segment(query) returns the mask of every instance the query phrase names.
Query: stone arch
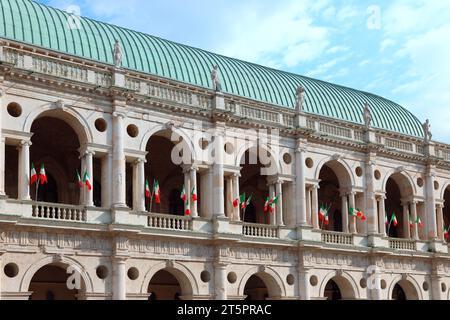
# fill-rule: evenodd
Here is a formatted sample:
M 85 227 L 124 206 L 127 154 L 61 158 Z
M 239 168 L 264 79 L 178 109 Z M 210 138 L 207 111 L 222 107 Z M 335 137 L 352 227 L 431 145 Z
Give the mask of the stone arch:
M 349 188 L 355 185 L 355 178 L 351 169 L 350 165 L 345 161 L 341 159 L 333 159 L 332 157 L 328 157 L 321 160 L 317 165 L 316 170 L 314 174 L 314 179 L 319 180 L 320 173 L 323 167 L 326 165 L 331 168 L 336 175 L 341 185 L 341 188 Z
M 93 283 L 91 278 L 87 272 L 85 267 L 78 261 L 70 257 L 62 256 L 50 256 L 42 259 L 38 261 L 29 267 L 25 272 L 20 284 L 20 292 L 28 292 L 29 287 L 32 279 L 36 272 L 47 265 L 54 264 L 69 266 L 73 266 L 77 270 L 80 272 L 85 288 L 86 292 L 90 293 L 93 292 Z
M 276 271 L 269 267 L 260 267 L 254 266 L 249 269 L 243 276 L 239 283 L 238 290 L 238 295 L 243 296 L 246 285 L 251 276 L 255 275 L 259 277 L 264 283 L 268 289 L 269 297 L 274 298 L 278 298 L 286 296 L 286 289 L 283 281 L 280 276 Z
M 440 192 L 440 199 L 444 199 L 445 195 L 445 193 L 448 189 L 450 192 L 450 181 L 449 181 L 445 183 L 442 188 Z
M 412 276 L 408 275 L 397 275 L 391 282 L 388 291 L 388 299 L 392 300 L 392 295 L 396 284 L 399 284 L 405 293 L 407 300 L 422 300 L 423 298 L 421 288 L 419 284 Z
M 70 203 L 69 196 L 68 192 L 64 192 L 68 183 L 72 182 L 69 178 L 65 169 L 56 161 L 51 157 L 46 156 L 41 159 L 42 162 L 46 164 L 46 172 L 52 176 L 56 183 L 58 191 L 58 197 L 59 202 L 64 203 Z M 35 168 L 38 170 L 40 168 Z
M 320 286 L 319 293 L 320 291 L 320 297 L 324 297 L 326 287 L 329 281 L 332 280 L 337 284 L 340 290 L 343 299 L 357 299 L 361 297 L 358 287 L 357 282 L 353 279 L 351 275 L 346 272 L 334 271 L 330 271 L 324 278 Z
M 154 275 L 158 272 L 162 270 L 167 271 L 173 275 L 178 281 L 182 291 L 182 295 L 186 297 L 191 297 L 199 294 L 197 281 L 194 275 L 191 270 L 182 263 L 169 261 L 170 262 L 161 262 L 151 267 L 144 277 L 141 288 L 141 293 L 146 294 L 151 281 Z
M 194 146 L 194 141 L 190 138 L 188 134 L 181 129 L 174 127 L 170 127 L 164 124 L 154 126 L 150 129 L 144 134 L 140 144 L 140 151 L 145 152 L 148 143 L 151 137 L 156 134 L 160 132 L 166 131 L 170 131 L 182 137 L 184 142 L 186 142 L 186 146 L 187 146 L 191 155 L 191 160 L 197 160 L 198 156 L 196 150 Z
M 399 172 L 395 170 L 392 170 L 388 171 L 384 178 L 382 185 L 382 191 L 386 191 L 387 184 L 389 179 L 392 178 L 396 183 L 400 189 L 400 190 L 402 197 L 414 196 L 417 192 L 415 185 L 415 184 L 412 178 L 408 173 L 403 171 Z
M 34 121 L 42 117 L 50 117 L 59 119 L 63 121 L 69 125 L 73 129 L 77 135 L 80 145 L 88 144 L 93 142 L 93 135 L 89 123 L 85 119 L 78 111 L 71 107 L 65 107 L 62 109 L 58 108 L 52 104 L 49 104 L 33 111 L 28 115 L 25 121 L 23 128 L 23 132 L 30 132 Z
M 236 154 L 235 163 L 235 167 L 240 167 L 242 159 L 247 151 L 253 151 L 254 153 L 255 148 L 256 148 L 260 147 L 257 142 L 258 141 L 248 144 L 244 144 L 239 150 Z M 282 174 L 281 165 L 276 152 L 274 152 L 274 150 L 268 146 L 261 147 L 264 150 L 270 155 L 270 162 L 275 164 L 276 168 L 275 168 L 277 173 Z

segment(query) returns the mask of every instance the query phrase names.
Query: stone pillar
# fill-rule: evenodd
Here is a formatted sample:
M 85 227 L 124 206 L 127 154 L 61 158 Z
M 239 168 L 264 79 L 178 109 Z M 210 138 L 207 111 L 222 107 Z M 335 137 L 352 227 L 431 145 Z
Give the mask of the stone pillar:
M 239 183 L 239 179 L 240 175 L 236 173 L 237 174 L 233 174 L 232 179 L 233 184 L 232 189 L 233 193 L 232 198 L 233 201 L 240 198 Z M 234 220 L 236 221 L 240 221 L 240 207 L 239 205 L 235 208 L 234 206 L 233 208 L 233 212 Z
M 436 240 L 437 238 L 436 212 L 435 190 L 434 189 L 434 179 L 435 175 L 434 171 L 434 167 L 430 166 L 427 168 L 426 183 L 426 205 L 425 203 L 426 214 L 425 214 L 427 221 L 426 221 L 428 232 L 428 240 Z
M 113 197 L 112 201 L 114 207 L 122 208 L 126 207 L 126 160 L 124 150 L 124 124 L 125 114 L 118 112 L 113 112 L 112 145 L 112 166 L 113 188 Z
M 214 265 L 215 271 L 215 299 L 218 300 L 227 300 L 227 264 L 218 262 L 217 261 Z
M 19 200 L 31 200 L 30 193 L 30 154 L 29 149 L 32 144 L 31 141 L 23 140 L 19 146 L 19 160 L 18 171 L 19 169 L 18 176 L 18 196 Z M 38 175 L 39 173 L 39 168 L 36 168 Z
M 126 300 L 126 258 L 112 257 L 112 265 L 113 269 L 112 280 L 113 284 L 112 288 L 113 292 L 113 300 Z
M 133 210 L 140 212 L 144 212 L 145 210 L 145 159 L 137 159 L 133 166 Z
M 380 196 L 379 201 L 378 208 L 378 212 L 379 230 L 380 234 L 385 237 L 386 235 L 387 237 L 386 228 L 386 218 L 385 201 L 386 197 L 384 196 Z
M 306 192 L 305 175 L 305 154 L 306 150 L 301 147 L 302 141 L 298 139 L 297 146 L 295 156 L 295 171 L 296 175 L 295 186 L 295 196 L 296 214 L 299 226 L 307 226 L 307 215 L 310 211 L 307 210 Z
M 273 184 L 269 184 L 269 195 L 270 199 L 274 199 L 276 195 L 275 185 Z M 270 223 L 270 225 L 276 225 L 276 211 L 272 213 L 269 213 Z
M 349 216 L 348 211 L 349 213 L 348 204 L 348 198 L 346 194 L 342 194 L 344 195 L 341 195 L 341 199 L 342 209 L 341 207 L 342 213 L 342 232 L 345 233 L 349 233 Z
M 357 233 L 356 222 L 356 218 L 355 216 L 351 216 L 350 219 L 350 233 L 355 234 Z M 349 207 L 355 209 L 355 192 L 350 192 L 349 195 Z
M 190 169 L 190 186 L 189 195 L 191 196 L 192 189 L 194 188 L 197 195 L 198 197 L 197 178 L 197 174 L 198 168 L 194 166 L 193 165 Z M 192 196 L 190 199 L 190 204 L 191 216 L 194 217 L 198 217 L 198 201 L 192 201 Z
M 233 215 L 233 198 L 232 200 L 233 194 L 233 184 L 232 177 L 227 177 L 226 180 L 226 201 L 225 205 L 226 211 L 226 215 L 230 221 L 233 221 L 234 220 Z
M 443 204 L 438 204 L 437 207 L 437 228 L 438 236 L 439 240 L 444 241 L 445 241 L 444 230 L 444 226 L 443 207 L 444 207 Z
M 409 212 L 409 205 L 407 202 L 403 202 L 402 204 L 403 212 L 403 230 L 404 238 L 406 239 L 410 239 L 411 237 L 410 229 Z
M 318 212 L 318 192 L 319 186 L 317 185 L 313 185 L 312 188 L 311 211 L 311 217 L 313 229 L 319 230 L 320 229 L 319 225 Z
M 275 183 L 275 186 L 276 196 L 278 196 L 278 203 L 276 206 L 276 224 L 279 226 L 284 226 L 283 207 L 283 194 L 282 189 L 283 182 L 279 180 Z
M 213 203 L 213 215 L 219 217 L 225 217 L 224 198 L 224 170 L 223 166 L 224 138 L 224 132 L 221 130 L 217 130 L 215 134 L 214 144 L 214 148 L 215 154 L 213 168 L 213 188 L 212 193 L 214 198 Z
M 201 189 L 202 194 L 201 209 L 201 213 L 202 217 L 207 218 L 211 218 L 212 216 L 212 203 L 213 199 L 212 192 L 212 169 L 207 169 L 207 171 L 203 172 L 200 177 Z
M 111 175 L 112 169 L 112 154 L 108 153 L 102 158 L 101 163 L 101 184 L 102 182 L 101 194 L 102 208 L 111 208 L 112 204 L 112 179 Z
M 411 216 L 414 222 L 415 222 L 417 218 L 417 203 L 416 201 L 412 201 L 410 204 Z M 419 240 L 418 227 L 419 226 L 415 223 L 414 223 L 412 229 L 412 233 L 411 235 L 412 239 L 417 240 Z
M 300 300 L 311 300 L 310 284 L 309 275 L 309 269 L 304 268 L 299 270 L 299 294 Z
M 82 169 L 81 176 L 82 174 L 82 179 L 84 179 L 84 175 L 87 171 L 88 176 L 89 176 L 92 188 L 90 191 L 86 186 L 82 187 L 80 194 L 82 194 L 82 198 L 80 195 L 82 201 L 82 205 L 89 207 L 93 207 L 94 206 L 93 199 L 93 188 L 94 184 L 93 175 L 93 158 L 94 152 L 90 151 L 87 150 L 82 157 Z
M 0 197 L 6 195 L 5 192 L 5 138 L 3 137 L 2 130 L 2 120 L 3 102 L 3 98 L 5 94 L 4 90 L 0 87 Z M 4 83 L 3 82 L 3 77 L 0 77 L 0 84 Z M 0 294 L 1 296 L 1 292 L 0 290 Z
M 307 225 L 311 226 L 312 225 L 311 218 L 311 189 L 308 187 L 306 190 L 306 217 Z
M 372 160 L 376 157 L 370 153 L 368 160 L 365 165 L 365 179 L 366 189 L 364 194 L 365 200 L 365 214 L 367 218 L 366 224 L 367 228 L 367 234 L 372 235 L 378 234 L 379 232 L 377 205 L 375 194 L 374 169 L 375 162 Z

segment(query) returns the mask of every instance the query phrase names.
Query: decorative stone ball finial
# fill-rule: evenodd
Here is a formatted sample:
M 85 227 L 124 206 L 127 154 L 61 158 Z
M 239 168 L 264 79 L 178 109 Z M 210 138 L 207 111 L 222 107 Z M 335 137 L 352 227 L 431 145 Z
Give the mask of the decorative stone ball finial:
M 121 46 L 119 42 L 119 40 L 116 40 L 114 47 L 113 55 L 114 61 L 114 65 L 119 68 L 122 66 L 123 53 L 122 52 Z
M 297 87 L 296 94 L 296 111 L 301 111 L 303 110 L 304 98 L 305 94 L 305 90 L 302 85 L 300 85 Z
M 219 76 L 218 65 L 215 65 L 211 71 L 211 78 L 213 86 L 213 89 L 217 92 L 222 92 L 221 84 L 220 81 Z

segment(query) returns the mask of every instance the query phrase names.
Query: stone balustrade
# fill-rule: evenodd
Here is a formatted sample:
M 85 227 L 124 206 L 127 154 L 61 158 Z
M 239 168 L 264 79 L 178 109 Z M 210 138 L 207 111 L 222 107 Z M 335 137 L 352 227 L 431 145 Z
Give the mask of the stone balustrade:
M 147 225 L 150 228 L 162 229 L 177 230 L 188 231 L 192 231 L 192 222 L 191 218 L 187 217 L 159 214 L 153 214 L 153 213 L 148 216 Z
M 415 251 L 417 250 L 416 246 L 416 242 L 415 240 L 405 239 L 395 239 L 391 238 L 390 240 L 389 238 L 389 245 L 390 249 L 405 251 Z
M 86 209 L 82 207 L 76 206 L 65 205 L 49 203 L 38 202 L 34 202 L 32 208 L 32 218 L 55 220 L 59 220 L 72 221 L 85 222 L 87 219 L 86 213 Z
M 351 245 L 355 244 L 354 243 L 353 239 L 353 235 L 349 234 L 327 231 L 322 231 L 322 241 L 329 244 Z
M 279 230 L 277 226 L 268 225 L 256 224 L 247 223 L 243 223 L 242 226 L 242 234 L 246 236 L 252 237 L 269 238 L 279 238 Z

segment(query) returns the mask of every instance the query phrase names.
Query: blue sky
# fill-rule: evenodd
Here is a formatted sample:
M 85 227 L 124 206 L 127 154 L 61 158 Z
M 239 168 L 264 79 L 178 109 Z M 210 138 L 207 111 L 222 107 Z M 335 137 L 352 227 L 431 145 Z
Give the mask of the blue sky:
M 423 122 L 429 117 L 435 139 L 450 143 L 450 2 L 439 0 L 341 1 L 321 0 L 190 0 L 40 0 L 40 2 L 66 10 L 71 4 L 79 6 L 81 15 L 126 27 L 226 55 L 367 91 L 386 97 L 408 108 Z

